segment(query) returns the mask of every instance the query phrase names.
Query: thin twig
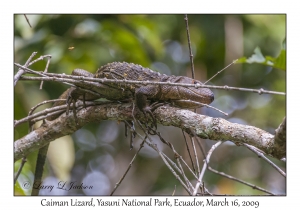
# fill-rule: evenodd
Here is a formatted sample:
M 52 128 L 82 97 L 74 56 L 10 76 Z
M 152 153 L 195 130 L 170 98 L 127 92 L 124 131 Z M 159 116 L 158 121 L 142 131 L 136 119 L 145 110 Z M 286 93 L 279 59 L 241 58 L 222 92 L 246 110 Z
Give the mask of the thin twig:
M 25 71 L 23 68 L 19 67 L 19 69 L 15 76 L 14 77 L 14 87 L 22 75 L 23 73 L 24 75 Z M 33 52 L 24 65 L 24 67 L 27 67 L 31 64 L 29 63 L 32 59 L 37 53 L 38 52 Z
M 51 59 L 52 57 L 52 55 L 43 55 L 38 58 L 34 60 L 30 63 L 29 62 L 29 66 L 30 66 L 35 63 L 39 61 L 44 59 L 45 58 Z
M 31 29 L 32 27 L 30 23 L 29 20 L 26 15 L 25 13 L 24 15 L 26 20 L 30 27 Z
M 197 105 L 204 107 L 202 106 L 213 109 L 225 115 L 225 116 L 229 116 L 227 115 L 229 114 L 222 111 L 221 110 L 211 106 L 207 104 L 202 103 L 193 101 L 194 104 L 199 104 Z M 180 101 L 185 102 L 190 102 L 190 100 L 185 100 L 181 99 Z
M 47 73 L 48 71 L 49 63 L 50 65 L 51 56 L 46 58 L 49 58 L 47 59 L 47 63 L 45 68 L 44 73 Z M 40 89 L 42 89 L 43 84 L 43 80 L 42 82 L 41 80 Z
M 180 169 L 179 173 L 181 174 L 188 185 L 189 186 L 193 189 L 192 190 L 193 192 L 194 188 L 192 184 L 190 182 L 186 176 L 179 160 L 183 160 L 181 161 L 185 163 L 185 165 L 187 165 L 180 155 L 179 154 L 175 149 L 173 145 L 174 144 L 172 144 L 164 139 L 161 135 L 160 132 L 157 132 L 154 130 L 151 131 L 158 136 L 163 143 L 169 146 L 172 150 L 174 154 L 175 158 L 177 161 L 177 163 Z M 190 172 L 194 175 L 193 171 Z M 196 155 L 196 150 L 195 153 Z M 189 168 L 188 165 L 187 167 Z
M 70 86 L 86 92 L 89 93 L 99 96 L 101 99 L 102 95 L 94 91 L 82 88 L 75 85 L 74 84 L 86 84 L 93 85 L 93 84 L 88 82 L 82 80 L 72 79 L 59 78 L 53 77 L 35 77 L 21 76 L 20 80 L 26 80 L 43 81 L 52 81 L 61 82 Z M 94 84 L 94 85 L 97 86 L 97 84 Z M 89 77 L 84 77 L 87 78 Z M 75 83 L 73 84 L 71 83 Z
M 250 187 L 254 189 L 256 189 L 260 191 L 264 192 L 271 195 L 275 195 L 275 194 L 269 191 L 262 188 L 249 183 L 234 177 L 226 174 L 224 172 L 220 172 L 214 169 L 209 166 L 208 165 L 208 170 L 214 173 L 218 174 L 227 178 L 241 183 Z
M 195 133 L 192 134 L 195 136 L 195 137 L 197 141 L 196 142 L 198 145 L 201 151 L 204 158 L 204 162 L 206 162 L 206 154 L 202 145 L 199 138 L 197 138 Z M 201 186 L 201 194 L 203 194 L 203 195 L 207 193 L 211 195 L 211 194 L 204 186 L 204 181 Z M 196 178 L 199 182 L 198 177 L 196 177 Z M 200 180 L 200 184 L 202 181 L 203 180 Z M 207 164 L 208 166 L 208 163 Z
M 190 196 L 191 194 L 191 190 L 190 192 L 188 188 L 176 173 L 168 163 L 162 154 L 163 153 L 159 150 L 158 149 L 156 145 L 152 144 L 153 148 L 155 148 L 155 149 L 161 157 L 167 167 L 168 167 L 175 177 L 181 184 L 185 189 L 188 193 Z
M 27 161 L 27 157 L 24 156 L 22 159 L 22 161 L 19 169 L 15 177 L 14 182 L 15 184 L 24 166 Z M 22 75 L 23 74 L 27 72 L 24 69 L 20 68 L 19 69 L 15 76 L 14 77 L 14 86 L 15 86 Z M 37 53 L 38 52 L 33 52 L 24 65 L 26 67 L 30 66 L 31 65 L 30 62 L 32 59 Z M 33 124 L 29 123 L 29 131 L 33 130 L 32 129 L 32 125 Z M 30 27 L 31 27 L 31 26 L 28 19 L 26 15 L 24 14 L 25 17 Z
M 28 158 L 24 157 L 23 156 L 22 161 L 18 170 L 18 171 L 15 176 L 14 180 L 14 184 L 16 184 L 16 182 L 24 166 L 27 161 L 27 159 Z
M 166 159 L 171 165 L 171 166 L 175 168 L 178 173 L 179 171 L 180 175 L 182 173 L 180 169 L 178 168 L 177 164 L 170 159 L 167 155 L 163 154 Z
M 27 157 L 24 156 L 22 159 L 21 165 L 15 177 L 14 182 L 15 184 L 17 180 L 24 166 L 24 165 L 27 161 Z M 56 100 L 45 101 L 41 103 L 40 103 L 32 108 L 31 109 L 28 114 L 28 115 L 27 119 L 28 118 L 32 117 L 32 113 L 33 113 L 35 109 L 44 104 L 54 101 L 61 100 L 59 99 Z M 33 129 L 33 122 L 28 119 L 29 120 L 25 120 L 29 122 L 29 131 L 30 133 Z M 16 126 L 16 122 L 17 123 L 19 122 L 17 121 L 16 120 L 14 126 Z
M 66 109 L 67 105 L 67 104 L 63 105 L 50 108 L 48 108 L 34 114 L 30 114 L 26 117 L 23 118 L 19 120 L 15 120 L 14 123 L 14 127 L 15 127 L 21 124 L 32 120 L 40 116 L 44 116 L 46 119 L 48 113 L 51 113 L 55 111 L 58 111 Z M 34 107 L 30 110 L 30 113 L 36 108 L 46 103 L 50 103 L 51 102 L 64 100 L 66 99 L 55 99 L 57 100 L 52 100 L 44 101 L 40 103 Z
M 197 177 L 194 171 L 190 168 L 186 162 L 187 161 L 183 161 L 185 160 L 180 156 L 180 159 L 189 170 L 193 176 L 197 179 Z
M 286 173 L 279 168 L 279 167 L 266 157 L 264 155 L 262 151 L 251 145 L 244 143 L 242 144 L 245 145 L 248 149 L 257 154 L 259 158 L 262 158 L 274 168 L 283 176 L 286 177 Z
M 166 159 L 171 165 L 172 166 L 176 169 L 177 172 L 181 174 L 185 178 L 187 183 L 190 187 L 190 188 L 194 189 L 194 188 L 190 181 L 186 178 L 184 173 L 182 169 L 183 168 L 179 169 L 178 167 L 168 156 L 163 153 L 162 153 Z M 195 177 L 197 178 L 193 172 L 193 171 L 190 170 Z M 182 160 L 182 158 L 183 157 L 179 156 L 180 160 Z M 184 160 L 183 162 L 185 163 Z
M 183 130 L 182 131 L 182 132 L 186 145 L 187 150 L 191 161 L 194 172 L 196 173 L 196 170 L 194 162 L 192 158 L 191 153 L 189 149 L 189 148 L 186 137 Z
M 172 194 L 172 196 L 174 196 L 176 191 L 176 186 L 175 184 L 174 190 Z
M 192 190 L 190 189 L 188 190 L 194 191 L 193 190 L 193 187 L 190 182 L 187 178 L 181 165 L 179 156 L 175 156 L 175 158 L 180 169 L 182 173 L 182 175 L 187 185 L 192 188 Z
M 174 154 L 174 156 L 176 160 L 180 171 L 179 172 L 182 176 L 186 182 L 189 187 L 192 188 L 192 192 L 194 188 L 193 186 L 190 182 L 186 176 L 184 171 L 179 160 L 183 160 L 181 156 L 179 154 L 175 149 L 173 145 L 174 144 L 172 144 L 164 139 L 161 135 L 160 132 L 155 131 L 157 130 L 152 130 L 153 134 L 156 134 L 164 144 L 168 145 L 172 150 Z
M 53 115 L 56 115 L 65 111 L 68 105 L 66 104 L 64 105 L 57 106 L 49 108 L 48 108 L 36 113 L 29 116 L 23 118 L 19 120 L 15 120 L 14 123 L 14 127 L 26 122 L 31 121 L 34 123 L 41 120 L 45 119 Z M 110 101 L 85 101 L 86 107 L 98 105 L 104 105 L 102 104 L 113 103 Z M 50 102 L 60 101 L 61 100 L 66 100 L 64 99 L 56 99 L 54 100 L 50 100 L 39 103 L 39 105 Z M 77 107 L 75 108 L 80 108 L 84 105 L 82 101 L 78 101 L 75 106 Z M 72 103 L 70 108 L 74 107 Z
M 194 65 L 193 60 L 193 56 L 191 46 L 190 35 L 189 31 L 188 18 L 186 14 L 184 19 L 186 24 L 186 29 L 188 42 L 190 57 L 191 69 L 192 73 L 192 77 L 193 79 L 195 78 Z
M 121 178 L 118 183 L 117 182 L 113 190 L 110 195 L 111 196 L 112 196 L 122 182 L 130 169 L 134 161 L 137 156 L 137 155 L 143 147 L 147 137 L 146 135 L 145 137 L 141 144 L 140 145 L 139 149 L 138 150 L 135 154 L 128 166 L 127 169 Z
M 188 18 L 187 14 L 185 14 L 185 18 L 184 19 L 186 24 L 186 28 L 188 43 L 190 59 L 191 69 L 192 74 L 192 78 L 195 79 L 194 65 L 193 61 L 193 57 L 191 45 L 190 35 L 189 31 Z M 193 138 L 191 138 L 193 149 L 196 161 L 198 174 L 199 176 L 200 170 L 199 163 L 198 161 L 196 149 L 194 143 Z M 196 109 L 194 109 L 195 114 L 196 113 Z
M 203 166 L 202 169 L 201 174 L 200 174 L 198 179 L 197 182 L 195 189 L 193 193 L 193 195 L 196 195 L 199 188 L 202 182 L 203 177 L 207 167 L 210 160 L 210 158 L 213 152 L 218 146 L 222 144 L 222 141 L 218 141 L 215 145 L 212 146 L 208 153 Z
M 200 174 L 200 169 L 197 153 L 196 148 L 194 142 L 194 138 L 190 136 L 190 138 L 192 145 L 193 149 L 196 162 L 197 170 L 198 177 Z
M 44 76 L 45 75 L 50 76 L 48 77 L 27 77 L 23 76 L 21 80 L 35 80 L 39 81 L 43 80 L 50 81 L 59 81 L 57 77 L 63 78 L 71 78 L 75 81 L 77 80 L 82 81 L 83 79 L 86 81 L 90 81 L 102 83 L 111 83 L 111 84 L 115 83 L 120 84 L 120 83 L 133 84 L 150 85 L 148 84 L 155 85 L 159 85 L 178 86 L 187 87 L 204 88 L 217 89 L 230 90 L 234 90 L 250 92 L 255 92 L 261 94 L 269 94 L 286 95 L 286 93 L 282 92 L 270 91 L 262 89 L 264 88 L 258 89 L 239 88 L 237 87 L 221 86 L 205 85 L 197 83 L 195 84 L 173 83 L 169 82 L 163 82 L 143 81 L 127 80 L 123 80 L 100 78 L 95 78 L 79 76 L 68 75 L 60 74 L 47 73 L 43 74 L 30 69 L 19 64 L 15 63 L 15 65 L 21 68 L 29 71 L 36 74 Z M 52 77 L 56 77 L 57 78 L 50 78 Z M 71 80 L 65 80 L 68 81 L 73 81 Z
M 173 162 L 169 157 L 164 154 L 165 157 L 174 168 L 182 175 L 181 171 L 176 164 L 176 163 Z M 197 179 L 198 177 L 196 175 L 188 165 L 183 159 L 182 156 L 179 156 L 179 158 L 185 165 L 189 170 L 193 176 Z
M 223 71 L 229 67 L 237 61 L 239 60 L 237 59 L 235 60 L 231 63 L 225 67 L 221 70 L 219 71 L 213 76 L 208 80 L 202 84 L 206 84 L 207 83 L 219 74 Z
M 146 131 L 145 130 L 139 121 L 137 121 L 137 122 L 139 126 L 143 131 L 149 140 L 151 142 L 146 141 L 146 144 L 153 148 L 156 152 L 157 151 L 160 156 L 165 164 L 173 174 L 178 181 L 179 179 L 179 181 L 184 188 L 188 193 L 190 195 L 191 195 L 191 191 L 188 188 L 184 183 L 181 178 L 177 174 L 169 164 L 167 160 L 165 158 L 162 152 L 157 148 L 156 144 L 153 144 L 153 142 Z

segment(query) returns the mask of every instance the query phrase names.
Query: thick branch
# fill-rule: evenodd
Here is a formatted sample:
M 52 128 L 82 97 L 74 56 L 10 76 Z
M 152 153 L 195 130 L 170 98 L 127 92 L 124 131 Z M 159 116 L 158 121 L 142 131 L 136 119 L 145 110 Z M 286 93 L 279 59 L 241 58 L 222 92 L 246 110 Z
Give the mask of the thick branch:
M 246 143 L 254 146 L 265 152 L 267 154 L 279 159 L 282 159 L 286 155 L 284 147 L 276 145 L 274 139 L 274 135 L 255 127 L 251 126 L 243 125 L 232 123 L 220 118 L 214 118 L 203 115 L 197 114 L 191 111 L 166 106 L 162 106 L 154 112 L 157 122 L 163 125 L 179 127 L 191 134 L 194 134 L 200 137 L 218 141 L 220 140 L 224 141 L 229 140 L 236 143 L 238 145 L 241 143 Z M 14 148 L 14 157 L 15 161 L 44 146 L 54 140 L 58 138 L 72 133 L 84 125 L 91 122 L 99 122 L 103 120 L 132 120 L 132 104 L 120 104 L 112 103 L 108 104 L 88 107 L 77 112 L 77 115 L 79 126 L 75 127 L 75 122 L 72 112 L 67 116 L 63 113 L 60 117 L 53 121 L 48 121 L 39 128 L 33 131 L 19 140 L 15 141 Z M 145 120 L 144 116 L 139 112 L 134 116 L 138 120 Z
M 275 131 L 275 146 L 285 151 L 286 149 L 286 117 L 284 117 L 283 121 Z

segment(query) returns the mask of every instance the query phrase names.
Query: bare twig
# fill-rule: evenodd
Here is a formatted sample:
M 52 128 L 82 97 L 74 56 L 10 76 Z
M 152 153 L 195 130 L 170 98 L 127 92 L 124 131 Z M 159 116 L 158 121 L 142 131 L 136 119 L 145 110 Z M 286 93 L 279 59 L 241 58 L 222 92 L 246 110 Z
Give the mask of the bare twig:
M 30 66 L 35 63 L 39 61 L 44 59 L 45 58 L 51 59 L 52 55 L 43 55 L 38 58 L 29 63 L 29 67 Z
M 50 62 L 51 58 L 51 56 L 47 57 L 48 59 L 47 58 L 47 63 L 45 68 L 44 73 L 47 73 Z M 41 80 L 40 89 L 42 89 L 43 84 L 43 80 L 42 82 Z
M 111 197 L 117 189 L 118 187 L 122 182 L 130 169 L 134 161 L 137 156 L 137 155 L 143 147 L 147 137 L 146 135 L 144 139 L 140 145 L 139 149 L 138 150 L 135 154 L 134 156 L 129 164 L 127 169 L 121 178 L 118 183 L 117 182 L 113 190 L 110 195 Z
M 176 159 L 179 171 L 179 172 L 182 176 L 189 187 L 193 189 L 193 186 L 192 185 L 186 176 L 184 171 L 181 165 L 180 160 L 183 160 L 181 156 L 179 154 L 175 149 L 173 145 L 174 144 L 172 144 L 164 139 L 161 135 L 160 133 L 155 130 L 153 130 L 153 134 L 154 133 L 159 137 L 161 141 L 169 146 L 172 150 L 174 154 L 175 159 Z
M 177 164 L 170 159 L 167 155 L 163 153 L 163 154 L 166 159 L 170 164 L 170 165 L 176 169 L 176 171 L 180 173 L 181 174 L 182 173 L 180 169 L 178 168 Z
M 200 169 L 197 153 L 196 148 L 194 142 L 194 138 L 190 136 L 190 138 L 192 145 L 193 149 L 196 162 L 197 170 L 197 174 L 199 177 L 200 173 Z
M 14 184 L 15 184 L 24 166 L 27 161 L 27 158 L 24 156 L 22 159 L 20 166 L 15 176 L 14 180 Z
M 40 103 L 32 108 L 31 109 L 29 112 L 27 119 L 27 120 L 24 121 L 23 122 L 27 121 L 29 122 L 29 132 L 33 131 L 33 122 L 29 119 L 33 119 L 35 117 L 33 116 L 32 115 L 32 114 L 36 108 L 37 108 L 42 105 L 53 101 L 58 101 L 56 100 L 52 100 L 48 101 L 45 101 L 41 103 Z M 27 158 L 25 155 L 22 159 L 21 165 L 15 177 L 15 184 L 17 180 L 23 168 L 23 167 L 27 160 Z M 21 122 L 23 121 L 16 121 L 15 120 L 15 125 L 13 126 L 15 126 L 19 123 L 23 123 Z
M 200 108 L 200 106 L 210 108 L 215 110 L 225 115 L 225 116 L 229 116 L 227 115 L 229 114 L 222 111 L 221 110 L 211 106 L 207 104 L 202 103 L 193 101 L 194 104 L 198 104 L 199 106 Z M 179 101 L 185 102 L 189 102 L 189 100 L 181 100 Z
M 169 157 L 164 154 L 165 157 L 174 168 L 182 175 L 181 171 L 176 164 L 176 163 L 173 162 Z M 182 156 L 177 157 L 182 161 L 189 170 L 193 176 L 197 179 L 197 176 L 196 175 L 188 165 L 183 159 Z
M 176 191 L 176 186 L 175 184 L 174 190 L 172 194 L 172 196 L 174 196 Z
M 194 65 L 193 60 L 193 56 L 191 46 L 190 35 L 189 31 L 188 18 L 186 14 L 184 19 L 186 24 L 186 29 L 188 42 L 190 57 L 191 69 L 192 73 L 192 77 L 193 79 L 195 78 Z
M 86 92 L 89 93 L 99 96 L 101 99 L 102 95 L 94 91 L 93 91 L 79 87 L 75 85 L 74 84 L 86 84 L 97 86 L 99 84 L 93 83 L 95 84 L 91 83 L 78 79 L 67 79 L 63 78 L 49 77 L 33 77 L 21 76 L 20 80 L 28 80 L 45 81 L 52 81 L 61 82 L 70 86 Z M 87 78 L 89 77 L 84 77 Z
M 194 172 L 196 173 L 196 170 L 194 162 L 192 158 L 191 153 L 189 149 L 189 148 L 186 137 L 183 130 L 182 131 L 182 132 L 186 145 L 187 150 L 191 161 Z
M 183 160 L 182 156 L 179 157 L 180 159 L 184 164 L 187 168 L 188 170 L 189 168 L 189 170 L 193 176 L 197 179 L 197 177 L 194 171 L 190 168 L 186 162 L 185 160 L 184 162 L 184 158 Z
M 15 127 L 23 123 L 31 121 L 33 123 L 45 119 L 50 116 L 59 114 L 66 110 L 68 105 L 66 104 L 64 105 L 62 105 L 49 108 L 43 110 L 34 114 L 28 116 L 19 120 L 15 120 L 14 123 L 14 127 Z M 107 101 L 86 101 L 85 103 L 87 108 L 88 107 L 91 106 L 107 104 L 113 102 Z M 39 105 L 45 104 L 46 103 L 64 100 L 66 99 L 56 99 L 54 100 L 50 100 L 39 103 Z M 75 105 L 77 109 L 83 107 L 84 105 L 82 101 L 78 101 Z M 71 104 L 70 107 L 71 109 L 73 106 L 73 104 Z
M 29 20 L 26 15 L 25 13 L 24 16 L 26 20 L 30 27 L 31 29 L 32 27 L 30 23 Z
M 226 69 L 236 62 L 238 59 L 235 60 L 231 63 L 225 67 L 221 70 L 219 71 L 213 76 L 208 80 L 202 84 L 206 84 L 207 83 L 219 74 Z
M 14 86 L 15 86 L 19 79 L 25 72 L 24 68 L 21 68 L 20 66 L 20 68 L 14 77 Z M 32 59 L 37 53 L 38 52 L 33 52 L 24 65 L 24 67 L 27 67 L 31 64 L 29 63 Z
M 181 165 L 180 160 L 180 156 L 176 155 L 175 154 L 175 158 L 179 167 L 181 171 L 181 173 L 186 183 L 190 188 L 188 189 L 191 190 L 190 187 L 191 188 L 193 189 L 193 186 L 192 185 L 186 176 L 184 171 Z
M 49 144 L 46 145 L 40 149 L 39 148 L 38 156 L 36 164 L 36 168 L 35 172 L 34 177 L 34 181 L 33 186 L 40 186 L 40 185 L 42 181 L 42 176 L 43 170 L 38 170 L 37 169 L 37 168 L 41 168 L 43 169 L 44 166 L 46 161 L 46 157 L 49 146 Z M 31 195 L 33 196 L 37 196 L 39 195 L 40 187 L 33 187 L 32 190 Z
M 35 110 L 34 109 L 44 104 L 57 101 L 64 100 L 66 99 L 56 99 L 54 100 L 50 100 L 44 101 L 38 104 L 34 107 L 31 109 L 30 114 L 26 117 L 19 120 L 15 120 L 14 123 L 14 127 L 15 127 L 23 123 L 28 122 L 40 116 L 44 116 L 46 119 L 48 113 L 52 113 L 52 112 L 61 110 L 66 109 L 67 105 L 68 104 L 64 105 L 58 106 L 47 109 L 45 109 L 41 111 L 34 114 L 31 113 Z
M 165 164 L 170 170 L 173 174 L 178 181 L 179 179 L 179 181 L 184 188 L 188 193 L 190 195 L 191 195 L 191 191 L 188 188 L 176 173 L 173 169 L 168 163 L 164 157 L 161 151 L 159 150 L 158 149 L 156 145 L 152 144 L 152 146 L 158 153 L 161 157 Z
M 279 167 L 266 157 L 264 155 L 262 151 L 251 145 L 245 144 L 246 143 L 242 144 L 245 145 L 248 149 L 257 154 L 259 158 L 262 158 L 274 168 L 283 176 L 286 177 L 286 173 L 279 168 Z
M 222 141 L 218 141 L 215 145 L 212 146 L 208 153 L 206 158 L 205 159 L 204 164 L 202 168 L 201 174 L 200 174 L 198 179 L 197 182 L 195 189 L 193 193 L 193 195 L 196 195 L 201 183 L 202 183 L 202 180 L 207 167 L 210 160 L 210 158 L 213 152 L 218 146 L 222 144 Z
M 148 84 L 157 85 L 161 85 L 178 86 L 187 87 L 204 88 L 217 89 L 230 90 L 234 90 L 250 92 L 255 92 L 261 94 L 269 94 L 286 95 L 286 93 L 282 92 L 270 91 L 262 89 L 251 89 L 234 87 L 230 87 L 226 85 L 225 86 L 221 86 L 205 85 L 197 83 L 198 84 L 185 84 L 181 83 L 161 82 L 146 81 L 124 80 L 110 79 L 102 78 L 104 79 L 98 78 L 94 78 L 78 76 L 59 74 L 48 73 L 42 74 L 40 73 L 25 67 L 19 64 L 15 63 L 15 65 L 26 70 L 30 71 L 31 73 L 35 73 L 43 76 L 46 75 L 50 77 L 28 77 L 23 76 L 21 80 L 31 80 L 42 81 L 40 80 L 48 81 L 73 81 L 67 79 L 61 80 L 57 77 L 64 78 L 72 78 L 75 85 L 76 81 L 77 80 L 81 80 L 90 81 L 102 83 L 120 83 L 133 84 L 150 85 Z
M 209 166 L 208 165 L 208 170 L 214 173 L 218 174 L 227 178 L 241 183 L 250 187 L 254 189 L 256 189 L 260 191 L 264 192 L 271 195 L 275 195 L 275 194 L 269 191 L 262 188 L 249 183 L 234 177 L 226 174 L 224 172 L 220 172 L 214 169 Z
M 157 148 L 156 144 L 153 144 L 153 142 L 148 134 L 143 127 L 139 121 L 137 121 L 137 122 L 139 126 L 143 131 L 149 140 L 150 141 L 146 141 L 146 145 L 147 144 L 151 147 L 156 151 L 157 151 L 160 156 L 165 164 L 173 174 L 178 181 L 179 179 L 179 181 L 184 188 L 188 193 L 190 196 L 191 194 L 191 192 L 181 179 L 169 164 L 167 160 L 165 158 L 163 153 Z

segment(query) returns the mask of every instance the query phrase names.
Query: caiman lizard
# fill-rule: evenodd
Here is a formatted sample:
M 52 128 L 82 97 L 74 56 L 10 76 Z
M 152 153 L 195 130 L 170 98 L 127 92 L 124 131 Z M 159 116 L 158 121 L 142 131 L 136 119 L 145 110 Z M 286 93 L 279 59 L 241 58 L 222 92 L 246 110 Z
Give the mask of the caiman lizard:
M 102 84 L 98 83 L 92 86 L 86 85 L 78 85 L 79 87 L 91 90 L 98 93 L 102 96 L 87 93 L 73 87 L 66 90 L 59 98 L 62 99 L 67 99 L 67 104 L 78 99 L 83 100 L 95 100 L 101 98 L 105 98 L 109 100 L 116 101 L 128 100 L 130 98 L 134 99 L 135 103 L 139 110 L 145 114 L 148 113 L 153 118 L 151 107 L 147 104 L 147 100 L 154 102 L 169 102 L 173 105 L 182 108 L 195 108 L 200 107 L 199 102 L 205 104 L 210 104 L 214 99 L 214 94 L 210 89 L 206 88 L 185 87 L 179 86 L 162 85 L 150 84 L 152 85 L 134 84 L 118 83 Z M 199 81 L 185 76 L 170 76 L 153 71 L 149 68 L 145 68 L 139 65 L 122 62 L 113 62 L 100 67 L 95 74 L 79 69 L 75 69 L 72 74 L 86 77 L 129 80 L 143 81 L 164 82 L 194 84 L 203 84 Z M 39 150 L 39 151 L 35 174 L 35 185 L 41 183 L 42 172 L 46 157 L 48 145 Z M 47 118 L 47 120 L 54 120 L 59 116 L 55 115 Z M 38 195 L 39 191 L 38 189 L 33 189 L 32 195 Z M 63 102 L 56 102 L 53 106 L 63 105 Z

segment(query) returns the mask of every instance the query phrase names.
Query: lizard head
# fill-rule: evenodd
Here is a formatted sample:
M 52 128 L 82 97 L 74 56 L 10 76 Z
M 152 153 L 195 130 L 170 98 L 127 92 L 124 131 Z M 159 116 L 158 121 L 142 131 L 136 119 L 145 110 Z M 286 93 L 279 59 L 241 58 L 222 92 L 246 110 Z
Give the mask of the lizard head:
M 182 108 L 194 108 L 200 107 L 202 106 L 198 103 L 208 104 L 212 103 L 214 99 L 214 95 L 212 91 L 210 89 L 206 88 L 187 87 L 177 86 L 177 90 L 178 98 L 177 100 L 173 100 L 174 104 Z M 202 85 L 203 84 L 199 81 L 186 77 L 179 77 L 181 78 L 175 82 L 181 83 L 194 84 L 198 84 Z

